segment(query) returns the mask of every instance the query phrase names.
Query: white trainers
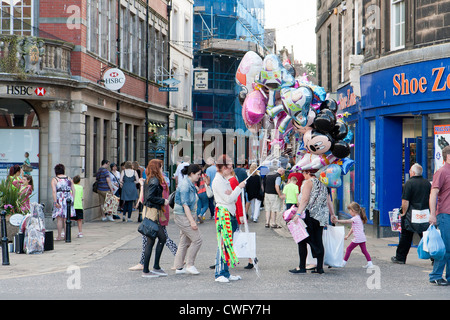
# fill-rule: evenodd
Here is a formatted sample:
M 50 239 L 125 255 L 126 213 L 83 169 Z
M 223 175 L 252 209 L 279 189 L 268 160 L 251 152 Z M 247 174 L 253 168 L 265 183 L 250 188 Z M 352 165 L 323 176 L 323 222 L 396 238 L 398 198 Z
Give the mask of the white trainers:
M 229 279 L 223 276 L 221 276 L 215 279 L 216 282 L 224 283 L 228 283 L 229 281 Z
M 185 274 L 186 273 L 186 269 L 184 268 L 180 269 L 176 269 L 175 274 Z
M 108 221 L 114 221 L 113 217 L 110 215 L 108 215 L 107 218 Z
M 191 267 L 187 267 L 185 270 L 185 272 L 193 275 L 198 275 L 200 273 L 196 268 L 195 266 L 189 266 Z
M 242 276 L 236 275 L 238 276 L 230 275 L 230 277 L 228 279 L 231 281 L 235 281 L 243 279 L 240 277 Z
M 374 266 L 371 260 L 367 265 L 363 266 L 363 268 L 370 269 L 368 268 L 373 268 Z

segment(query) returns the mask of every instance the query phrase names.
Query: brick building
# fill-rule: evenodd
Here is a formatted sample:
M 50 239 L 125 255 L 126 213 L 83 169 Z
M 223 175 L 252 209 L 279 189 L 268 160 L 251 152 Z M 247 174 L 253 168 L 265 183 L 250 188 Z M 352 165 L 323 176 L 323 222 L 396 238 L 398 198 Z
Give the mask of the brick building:
M 0 132 L 2 143 L 0 165 L 0 174 L 5 177 L 7 168 L 13 164 L 22 164 L 24 152 L 29 152 L 34 169 L 32 173 L 35 186 L 34 200 L 45 204 L 49 216 L 52 206 L 51 179 L 54 175 L 54 166 L 58 163 L 64 163 L 68 176 L 81 175 L 85 193 L 85 216 L 88 221 L 99 216 L 97 195 L 90 191 L 102 158 L 117 163 L 135 159 L 145 166 L 145 161 L 157 156 L 168 164 L 167 144 L 168 118 L 170 114 L 167 92 L 160 92 L 158 80 L 163 80 L 161 70 L 169 68 L 167 62 L 169 21 L 166 1 L 148 0 L 25 0 L 21 1 L 1 1 L 0 60 Z M 121 79 L 125 82 L 119 90 L 108 89 L 103 75 L 110 73 L 108 83 Z M 157 155 L 149 152 L 147 132 L 152 132 L 152 141 L 157 142 L 160 151 Z M 124 78 L 118 72 L 108 72 L 117 68 L 123 72 Z
M 354 146 L 351 156 L 355 161 L 354 170 L 344 178 L 343 187 L 335 192 L 336 198 L 340 200 L 340 209 L 344 211 L 349 201 L 356 201 L 365 207 L 374 231 L 377 235 L 390 234 L 389 211 L 401 206 L 402 184 L 409 179 L 409 169 L 413 163 L 420 163 L 424 169 L 423 176 L 431 180 L 435 171 L 442 165 L 441 148 L 449 138 L 446 127 L 450 122 L 449 104 L 450 44 L 450 0 L 355 0 L 351 1 L 331 0 L 317 0 L 317 67 L 319 84 L 326 88 L 339 101 L 342 112 L 348 112 L 347 122 L 354 133 Z

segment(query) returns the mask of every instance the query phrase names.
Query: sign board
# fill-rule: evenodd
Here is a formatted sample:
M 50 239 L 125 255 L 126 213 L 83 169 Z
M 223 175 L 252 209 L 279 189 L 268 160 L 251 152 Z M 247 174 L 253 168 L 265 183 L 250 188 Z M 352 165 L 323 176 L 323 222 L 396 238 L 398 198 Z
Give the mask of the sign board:
M 445 147 L 450 145 L 450 125 L 436 125 L 435 127 L 434 125 L 435 151 L 434 157 L 435 165 L 435 171 L 436 171 L 444 165 L 444 160 L 442 155 L 442 151 Z
M 178 92 L 178 87 L 160 87 L 159 90 L 159 92 Z
M 194 90 L 208 90 L 208 72 L 206 71 L 195 71 L 194 76 Z
M 103 79 L 105 87 L 109 89 L 114 91 L 119 90 L 122 88 L 125 83 L 126 80 L 125 75 L 120 69 L 116 68 L 111 68 L 104 73 Z

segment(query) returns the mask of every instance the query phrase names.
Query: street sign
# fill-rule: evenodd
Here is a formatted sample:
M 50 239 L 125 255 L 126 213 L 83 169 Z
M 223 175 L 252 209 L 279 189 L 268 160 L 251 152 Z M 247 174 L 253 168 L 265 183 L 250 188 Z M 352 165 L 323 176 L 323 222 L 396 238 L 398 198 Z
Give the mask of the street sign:
M 194 90 L 208 90 L 208 72 L 206 71 L 195 71 L 194 78 Z
M 158 81 L 159 84 L 170 86 L 174 86 L 179 84 L 182 82 L 178 80 L 173 78 L 169 78 L 171 79 L 167 79 L 162 81 Z
M 159 92 L 178 92 L 178 87 L 160 87 L 159 90 Z

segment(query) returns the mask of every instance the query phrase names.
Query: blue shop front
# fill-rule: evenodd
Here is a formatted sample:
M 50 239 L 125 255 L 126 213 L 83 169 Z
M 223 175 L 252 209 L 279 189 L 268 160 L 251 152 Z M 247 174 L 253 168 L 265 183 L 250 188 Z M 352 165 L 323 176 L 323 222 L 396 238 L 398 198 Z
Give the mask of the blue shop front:
M 346 207 L 349 202 L 356 201 L 365 208 L 370 224 L 374 225 L 378 236 L 395 236 L 391 229 L 389 214 L 394 208 L 400 208 L 403 184 L 409 179 L 409 169 L 415 163 L 419 163 L 424 169 L 423 176 L 431 181 L 434 173 L 443 163 L 441 155 L 442 148 L 450 144 L 450 58 L 445 58 L 408 64 L 362 75 L 360 80 L 361 88 L 361 99 L 355 97 L 349 84 L 338 91 L 341 112 L 348 112 L 347 122 L 354 133 L 354 147 L 350 156 L 356 162 L 353 170 L 343 178 L 343 186 L 335 191 L 339 202 L 339 209 L 346 212 Z

